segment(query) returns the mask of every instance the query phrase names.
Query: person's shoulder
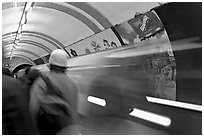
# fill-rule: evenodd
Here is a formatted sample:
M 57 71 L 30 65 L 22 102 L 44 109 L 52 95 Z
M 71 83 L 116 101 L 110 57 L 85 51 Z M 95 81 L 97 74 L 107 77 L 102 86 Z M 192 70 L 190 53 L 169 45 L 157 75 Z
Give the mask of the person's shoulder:
M 65 73 L 58 73 L 52 72 L 47 75 L 49 79 L 50 78 L 52 80 L 57 81 L 63 83 L 68 83 L 66 84 L 70 86 L 71 85 L 75 85 L 74 81 Z
M 66 74 L 64 73 L 60 73 L 52 72 L 48 72 L 50 73 L 45 73 L 45 75 L 51 78 L 61 78 L 65 77 L 66 79 Z
M 10 96 L 19 95 L 24 93 L 23 90 L 24 90 L 22 86 L 20 81 L 9 76 L 3 74 L 2 77 L 2 92 L 4 95 L 2 96 Z
M 34 80 L 33 84 L 38 84 L 39 85 L 40 83 L 40 86 L 43 82 L 44 81 L 41 76 L 39 76 Z
M 2 82 L 5 83 L 3 82 L 10 84 L 14 84 L 17 85 L 15 84 L 19 85 L 20 83 L 20 81 L 16 79 L 13 78 L 13 77 L 3 74 L 2 75 Z

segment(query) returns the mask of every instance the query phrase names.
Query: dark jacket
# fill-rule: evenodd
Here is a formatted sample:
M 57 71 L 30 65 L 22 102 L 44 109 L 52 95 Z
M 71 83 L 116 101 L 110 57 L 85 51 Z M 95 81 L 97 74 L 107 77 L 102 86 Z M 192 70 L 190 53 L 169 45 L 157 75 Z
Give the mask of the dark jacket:
M 77 107 L 78 98 L 77 96 L 78 92 L 78 89 L 76 85 L 66 74 L 62 73 L 48 72 L 49 73 L 45 74 L 50 80 L 52 84 L 59 88 L 59 89 L 62 93 L 66 101 L 70 106 L 70 115 L 73 122 L 75 124 L 78 118 Z M 46 91 L 47 91 L 47 87 L 45 83 L 41 77 L 38 77 L 33 84 L 30 90 L 31 95 L 30 102 L 30 110 L 32 115 L 32 119 L 33 117 L 34 121 L 37 121 L 37 117 L 39 108 L 40 108 L 40 104 L 44 101 L 45 101 Z
M 2 134 L 15 135 L 20 134 L 20 135 L 24 134 L 29 135 L 33 134 L 37 134 L 37 131 L 31 120 L 31 119 L 28 106 L 28 102 L 26 98 L 25 92 L 23 90 L 19 81 L 7 75 L 3 74 L 2 75 Z
M 40 77 L 40 71 L 39 71 L 36 69 L 29 69 L 29 71 L 21 77 L 18 78 L 20 81 L 23 87 L 25 92 L 26 92 L 26 95 L 28 99 L 29 102 L 30 99 L 30 89 L 32 85 L 35 80 L 35 78 L 36 80 L 39 75 Z
M 11 72 L 8 68 L 2 67 L 2 73 L 6 75 L 14 77 L 13 76 Z

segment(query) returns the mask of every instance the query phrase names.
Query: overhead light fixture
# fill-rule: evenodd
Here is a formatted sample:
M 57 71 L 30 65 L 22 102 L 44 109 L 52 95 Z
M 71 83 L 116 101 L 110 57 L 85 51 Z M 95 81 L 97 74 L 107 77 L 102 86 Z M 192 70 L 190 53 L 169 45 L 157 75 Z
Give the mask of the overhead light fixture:
M 19 33 L 16 38 L 16 39 L 20 40 L 20 39 L 22 35 L 22 33 Z
M 19 24 L 16 35 L 14 41 L 15 48 L 14 49 L 14 45 L 11 51 L 10 57 L 10 61 L 12 59 L 13 51 L 14 50 L 15 50 L 17 45 L 19 41 L 21 36 L 22 36 L 22 29 L 24 24 L 26 24 L 28 19 L 27 20 L 28 16 L 29 11 L 30 12 L 34 5 L 34 2 L 26 2 L 24 6 L 24 7 L 21 18 Z M 16 4 L 17 7 L 17 3 L 16 2 L 15 2 L 12 4 Z
M 30 12 L 32 9 L 34 5 L 34 2 L 27 2 L 25 10 L 25 12 Z
M 17 7 L 17 2 L 13 2 L 13 6 L 16 7 Z
M 12 60 L 13 55 L 13 51 L 12 49 L 10 56 L 10 60 Z
M 34 2 L 27 2 L 24 15 L 25 16 L 24 19 L 25 19 L 24 24 L 26 24 L 28 20 L 28 15 L 31 11 L 34 5 Z
M 17 45 L 19 41 L 19 39 L 17 39 L 14 41 L 14 45 Z
M 20 23 L 20 24 L 22 27 L 25 23 L 26 25 L 26 17 L 24 12 L 21 22 Z
M 13 49 L 15 50 L 17 45 L 18 44 L 13 44 Z
M 28 12 L 25 12 L 24 17 L 25 15 L 25 19 L 24 24 L 26 24 L 28 19 L 27 20 L 28 16 L 28 14 L 27 16 Z

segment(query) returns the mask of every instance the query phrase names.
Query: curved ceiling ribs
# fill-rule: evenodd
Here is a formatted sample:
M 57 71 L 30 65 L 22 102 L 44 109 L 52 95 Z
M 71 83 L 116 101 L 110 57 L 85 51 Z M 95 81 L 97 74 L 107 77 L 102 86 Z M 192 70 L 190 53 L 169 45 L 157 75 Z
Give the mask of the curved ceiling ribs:
M 57 48 L 61 48 L 62 44 L 63 43 L 61 43 L 55 39 L 45 34 L 33 32 L 28 31 L 24 31 L 23 33 L 22 31 L 22 34 L 27 36 L 36 37 L 45 41 L 51 44 Z M 40 48 L 47 52 L 49 54 L 53 51 L 47 46 L 38 42 L 30 40 L 21 40 L 20 39 L 19 44 L 23 43 L 30 44 L 32 45 Z M 6 41 L 7 38 L 15 37 L 15 34 L 17 33 L 6 33 L 8 34 L 4 34 L 2 38 L 2 39 Z M 6 43 L 8 44 L 4 45 L 5 47 L 11 43 Z
M 19 54 L 15 53 L 14 52 L 13 57 L 18 57 L 23 58 L 27 60 L 34 65 L 36 65 L 36 63 L 30 58 L 29 57 L 22 54 Z M 5 58 L 10 58 L 10 55 L 5 55 Z
M 39 38 L 46 41 L 51 44 L 57 48 L 63 48 L 63 44 L 59 42 L 59 41 L 52 37 L 48 35 L 42 33 L 31 31 L 22 31 L 22 35 L 34 37 Z M 11 33 L 7 33 L 2 36 L 3 39 L 6 39 L 10 37 L 13 37 L 13 35 L 15 36 L 17 32 L 13 32 Z
M 38 42 L 30 40 L 22 40 L 20 41 L 19 42 L 19 43 L 28 44 L 38 47 L 42 49 L 48 53 L 48 54 L 53 50 L 50 49 L 44 45 Z M 9 45 L 11 45 L 9 44 L 4 46 L 6 47 L 5 48 Z
M 22 40 L 18 43 L 24 43 L 33 45 L 42 49 L 48 53 L 48 54 L 52 52 L 53 51 L 46 46 L 38 42 L 30 40 Z
M 63 44 L 56 39 L 50 36 L 39 32 L 29 31 L 23 31 L 22 33 L 27 35 L 28 36 L 32 36 L 40 38 L 50 43 L 56 47 L 57 48 L 62 48 L 65 46 Z
M 97 21 L 106 29 L 107 29 L 113 26 L 113 24 L 111 24 L 109 20 L 103 16 L 100 12 L 93 7 L 86 3 L 82 2 L 66 2 L 66 3 L 74 6 L 82 10 L 91 16 Z
M 101 31 L 101 29 L 85 16 L 82 14 L 72 9 L 71 8 L 56 4 L 57 3 L 45 2 L 35 2 L 34 7 L 38 6 L 39 7 L 48 8 L 56 10 L 62 12 L 71 16 L 77 19 L 82 22 L 88 27 L 95 33 L 97 33 Z M 98 21 L 104 28 L 108 28 L 111 27 L 112 24 L 99 12 L 89 5 L 84 3 L 66 3 L 72 5 L 82 10 L 87 13 Z M 10 8 L 13 8 L 12 3 L 13 2 L 8 2 L 10 3 L 4 3 L 2 7 L 2 11 L 3 10 Z M 19 2 L 17 6 L 24 6 L 24 4 Z M 93 12 L 95 13 L 92 13 Z
M 65 2 L 65 4 L 73 6 L 89 15 L 90 16 L 95 20 L 98 22 L 96 23 L 87 17 L 77 10 L 69 7 L 70 6 L 61 5 L 56 3 L 48 2 L 35 2 L 34 7 L 40 7 L 49 9 L 53 9 L 60 12 L 64 13 L 73 17 L 80 21 L 84 24 L 91 30 L 95 33 L 101 32 L 102 30 L 100 27 L 96 25 L 97 23 L 101 25 L 104 29 L 110 28 L 112 25 L 101 13 L 94 8 L 88 4 L 83 2 Z M 50 36 L 40 32 L 32 31 L 22 31 L 22 35 L 25 36 L 34 37 L 39 38 L 47 42 L 48 42 L 57 48 L 63 48 L 64 50 L 65 46 L 63 44 L 56 39 Z M 24 39 L 24 40 L 18 42 L 21 43 L 25 43 L 33 45 L 39 47 L 47 52 L 51 53 L 51 50 L 48 45 L 42 44 L 38 42 L 33 41 Z M 2 10 L 5 10 L 10 8 L 14 8 L 13 3 L 14 2 L 9 2 L 7 3 L 3 3 L 2 6 Z M 8 32 L 2 36 L 3 38 L 3 40 L 9 38 L 13 37 L 14 34 L 15 36 L 17 32 Z M 37 55 L 37 54 L 30 51 L 25 50 L 21 49 L 17 49 L 19 50 L 17 51 L 26 52 L 36 57 L 40 58 L 40 55 Z M 25 2 L 17 2 L 17 7 L 24 6 Z M 17 55 L 17 53 L 16 53 L 13 55 Z M 26 58 L 22 55 L 21 57 L 22 57 Z M 29 60 L 31 59 L 28 56 Z M 9 42 L 7 45 L 10 44 Z
M 47 3 L 41 2 L 36 2 L 34 6 L 42 7 L 47 8 L 53 9 L 59 11 L 60 11 L 74 17 L 75 18 L 81 21 L 82 22 L 88 27 L 95 33 L 97 33 L 101 31 L 101 29 L 90 20 L 86 17 L 80 13 L 72 9 L 71 8 L 56 4 L 57 3 L 45 2 Z
M 3 3 L 2 6 L 2 10 L 9 9 L 9 8 L 13 8 L 13 2 L 6 2 L 8 3 Z M 22 6 L 26 5 L 25 4 L 25 2 L 17 2 L 17 7 Z
M 37 54 L 28 50 L 22 49 L 16 49 L 16 51 L 21 52 L 23 52 L 28 53 L 37 58 L 42 58 Z
M 48 54 L 52 52 L 52 50 L 46 46 L 38 42 L 29 40 L 23 40 L 18 43 L 27 43 L 32 45 L 36 45 L 34 46 L 41 48 L 48 53 Z
M 15 50 L 19 52 L 17 53 L 22 52 L 23 52 L 33 55 L 35 58 L 36 56 L 36 60 L 37 59 L 41 58 L 45 64 L 46 63 L 48 62 L 42 57 L 41 57 L 37 54 L 28 50 L 21 49 L 17 49 Z M 34 61 L 33 60 L 33 62 L 34 62 Z

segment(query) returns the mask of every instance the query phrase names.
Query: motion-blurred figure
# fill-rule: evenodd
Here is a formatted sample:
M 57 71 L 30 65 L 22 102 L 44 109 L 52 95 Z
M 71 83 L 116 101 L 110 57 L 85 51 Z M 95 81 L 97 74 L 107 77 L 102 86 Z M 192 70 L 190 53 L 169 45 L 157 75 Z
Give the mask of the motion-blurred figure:
M 21 77 L 17 78 L 21 81 L 23 87 L 25 90 L 28 100 L 29 102 L 30 98 L 30 89 L 32 85 L 37 78 L 38 77 L 40 76 L 40 71 L 36 69 L 28 67 L 28 68 L 25 69 L 25 74 Z
M 68 56 L 66 52 L 60 49 L 56 49 L 51 53 L 49 61 L 50 72 L 44 74 L 49 80 L 52 85 L 56 87 L 60 90 L 60 93 L 63 98 L 69 105 L 69 112 L 70 118 L 69 122 L 65 123 L 64 127 L 69 126 L 75 123 L 77 119 L 77 93 L 78 91 L 76 86 L 74 82 L 69 78 L 65 72 L 66 72 L 67 63 Z M 33 117 L 34 121 L 36 121 L 41 134 L 56 134 L 59 130 L 63 128 L 63 127 L 52 124 L 42 123 L 39 119 L 39 111 L 43 103 L 45 104 L 46 99 L 48 94 L 54 98 L 55 98 L 49 89 L 47 82 L 45 83 L 44 79 L 41 78 L 43 77 L 39 77 L 33 84 L 31 88 L 31 91 L 30 110 Z
M 9 70 L 3 69 L 2 80 L 2 134 L 5 135 L 26 135 L 37 134 L 37 131 L 34 127 L 30 116 L 28 102 L 25 95 L 22 87 L 19 81 L 10 76 Z M 4 62 L 4 58 L 3 56 L 3 60 Z

